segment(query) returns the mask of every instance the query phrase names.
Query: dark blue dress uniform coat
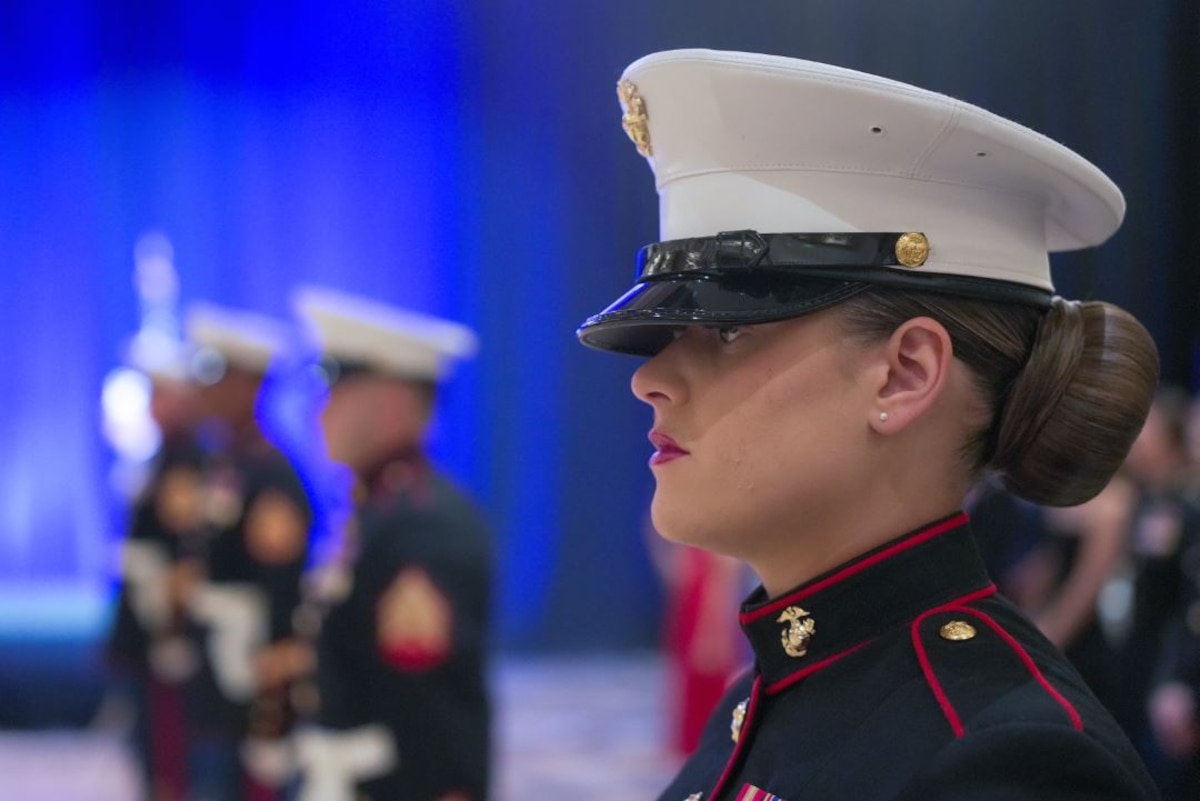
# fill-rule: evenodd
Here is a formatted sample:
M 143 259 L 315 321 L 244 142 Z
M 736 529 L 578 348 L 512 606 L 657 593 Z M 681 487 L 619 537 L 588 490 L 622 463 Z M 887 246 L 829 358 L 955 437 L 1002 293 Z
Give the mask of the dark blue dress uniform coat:
M 351 569 L 352 585 L 347 596 L 329 610 L 319 632 L 317 680 L 320 702 L 316 723 L 336 740 L 338 732 L 351 732 L 373 724 L 385 727 L 395 752 L 393 763 L 383 774 L 365 777 L 354 786 L 355 797 L 372 801 L 431 801 L 442 798 L 484 801 L 488 791 L 490 756 L 490 713 L 486 670 L 492 553 L 488 528 L 473 502 L 457 487 L 422 461 L 405 459 L 382 472 L 400 476 L 399 480 L 376 479 L 357 516 L 358 552 Z
M 713 715 L 699 748 L 661 797 L 665 801 L 766 801 L 964 800 L 981 801 L 1155 799 L 1158 794 L 1128 740 L 1065 659 L 1012 604 L 998 596 L 983 566 L 963 513 L 893 541 L 777 599 L 767 599 L 760 588 L 744 606 L 739 617 L 756 655 L 755 669 L 734 686 Z
M 185 436 L 166 441 L 154 460 L 145 493 L 134 504 L 129 525 L 127 547 L 148 547 L 161 557 L 163 567 L 167 569 L 188 558 L 199 558 L 203 547 L 204 533 L 198 519 L 194 528 L 175 530 L 163 516 L 163 494 L 168 486 L 182 484 L 199 486 L 203 483 L 204 453 L 197 443 Z M 114 667 L 144 678 L 151 672 L 150 649 L 156 637 L 178 633 L 181 626 L 178 620 L 168 620 L 166 631 L 153 631 L 135 610 L 134 594 L 145 591 L 124 574 L 118 594 L 114 623 L 107 645 L 107 655 Z M 155 580 L 165 583 L 169 577 L 165 569 L 161 576 L 154 576 Z M 169 617 L 179 618 L 179 610 L 171 610 Z M 164 587 L 157 590 L 164 598 L 168 594 Z
M 261 627 L 265 640 L 238 654 L 239 664 L 247 673 L 256 650 L 293 635 L 292 618 L 301 601 L 301 580 L 307 556 L 309 529 L 312 523 L 312 508 L 301 479 L 284 455 L 260 435 L 254 434 L 225 451 L 212 456 L 208 467 L 210 484 L 220 489 L 210 489 L 210 494 L 223 497 L 224 514 L 211 521 L 213 531 L 207 554 L 207 586 L 211 588 L 249 590 L 261 603 Z M 257 718 L 266 717 L 259 708 L 261 697 L 248 688 L 244 697 L 223 687 L 212 644 L 218 628 L 232 623 L 242 612 L 198 623 L 196 634 L 207 658 L 203 661 L 201 672 L 189 688 L 188 715 L 198 732 L 235 739 L 255 732 Z M 289 511 L 287 536 L 295 538 L 293 555 L 285 562 L 270 564 L 257 557 L 251 540 L 260 535 L 264 510 L 283 504 Z

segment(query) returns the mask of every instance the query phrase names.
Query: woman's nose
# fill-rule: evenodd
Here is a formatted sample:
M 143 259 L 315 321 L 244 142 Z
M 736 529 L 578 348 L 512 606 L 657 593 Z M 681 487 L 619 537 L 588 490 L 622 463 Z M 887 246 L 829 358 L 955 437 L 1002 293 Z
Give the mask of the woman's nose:
M 677 404 L 683 400 L 685 393 L 684 384 L 678 372 L 674 357 L 679 345 L 678 339 L 644 363 L 634 373 L 631 380 L 631 389 L 635 397 L 648 404 L 655 407 L 666 404 Z

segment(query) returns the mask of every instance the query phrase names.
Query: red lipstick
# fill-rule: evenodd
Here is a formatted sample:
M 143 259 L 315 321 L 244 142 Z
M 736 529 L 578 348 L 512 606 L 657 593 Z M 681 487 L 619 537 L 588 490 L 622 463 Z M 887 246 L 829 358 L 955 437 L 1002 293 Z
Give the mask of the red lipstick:
M 670 437 L 658 431 L 650 431 L 649 438 L 656 449 L 649 462 L 651 466 L 661 465 L 690 454 L 680 446 Z

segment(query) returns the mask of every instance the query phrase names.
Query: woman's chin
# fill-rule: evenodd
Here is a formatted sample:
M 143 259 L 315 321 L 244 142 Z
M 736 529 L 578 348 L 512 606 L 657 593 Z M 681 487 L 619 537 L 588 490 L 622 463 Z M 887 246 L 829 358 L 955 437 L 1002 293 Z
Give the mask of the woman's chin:
M 720 553 L 730 553 L 733 536 L 722 527 L 716 524 L 711 516 L 707 516 L 694 509 L 680 510 L 667 508 L 656 500 L 652 508 L 652 517 L 656 531 L 666 540 L 677 544 L 700 548 Z

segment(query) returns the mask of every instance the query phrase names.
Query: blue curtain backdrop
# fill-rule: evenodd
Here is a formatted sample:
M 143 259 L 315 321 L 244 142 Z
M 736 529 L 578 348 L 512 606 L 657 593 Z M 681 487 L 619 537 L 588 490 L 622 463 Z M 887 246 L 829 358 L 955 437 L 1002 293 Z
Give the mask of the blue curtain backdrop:
M 686 46 L 755 50 L 810 58 L 888 75 L 973 101 L 1073 146 L 1111 174 L 1131 206 L 1124 230 L 1103 250 L 1057 260 L 1060 292 L 1116 300 L 1147 322 L 1162 350 L 1168 379 L 1191 384 L 1200 329 L 1200 277 L 1191 240 L 1200 218 L 1196 142 L 1200 140 L 1198 6 L 1191 0 L 1036 3 L 852 0 L 725 2 L 610 0 L 600 3 L 434 0 L 344 3 L 164 2 L 45 0 L 0 6 L 0 578 L 0 630 L 53 632 L 47 621 L 75 621 L 75 635 L 101 627 L 112 545 L 123 519 L 106 477 L 112 457 L 99 433 L 99 388 L 139 318 L 132 282 L 132 244 L 146 229 L 161 229 L 174 243 L 182 295 L 286 316 L 288 287 L 309 281 L 467 321 L 483 336 L 480 358 L 460 372 L 443 399 L 434 450 L 443 465 L 478 496 L 497 529 L 502 575 L 497 613 L 501 642 L 512 647 L 601 648 L 650 644 L 658 637 L 659 589 L 645 552 L 642 520 L 651 490 L 645 436 L 650 417 L 627 392 L 632 360 L 584 351 L 572 338 L 577 322 L 628 287 L 636 248 L 656 238 L 656 204 L 650 172 L 621 132 L 614 83 L 624 65 L 649 51 Z

